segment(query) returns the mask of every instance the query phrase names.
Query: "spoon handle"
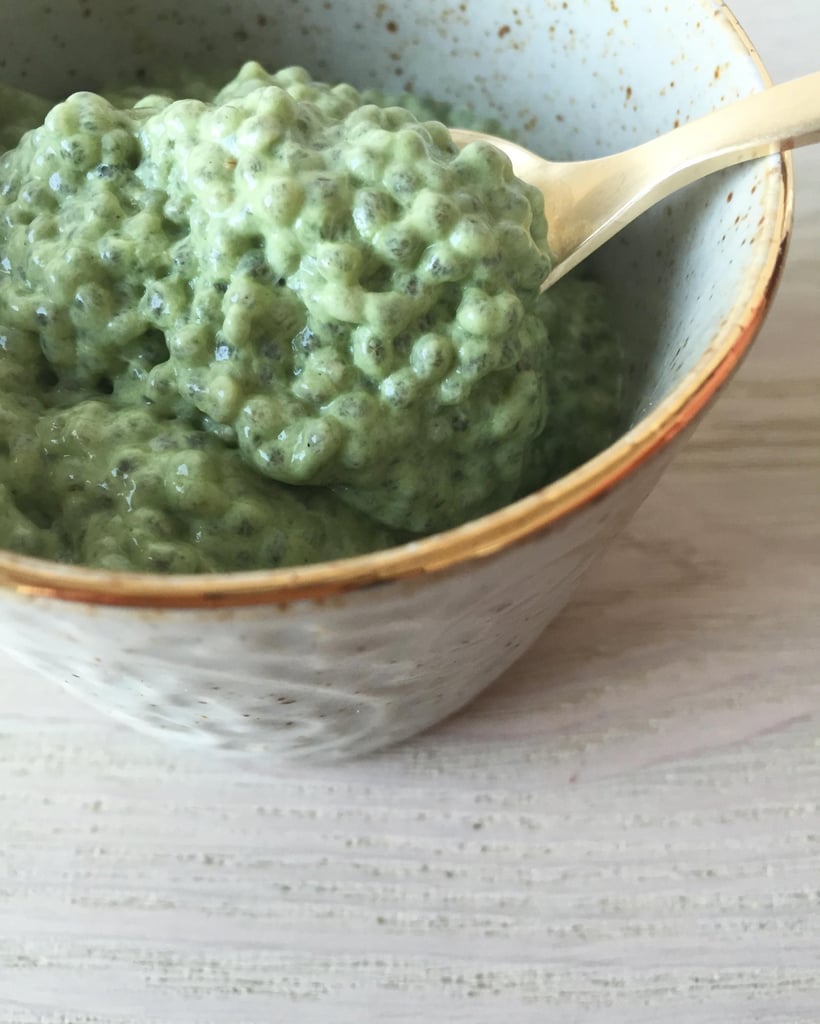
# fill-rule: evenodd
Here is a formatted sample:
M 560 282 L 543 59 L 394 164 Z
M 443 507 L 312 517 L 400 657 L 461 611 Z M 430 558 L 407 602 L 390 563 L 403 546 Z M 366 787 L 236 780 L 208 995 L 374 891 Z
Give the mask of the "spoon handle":
M 716 171 L 769 154 L 820 141 L 820 71 L 758 92 L 629 150 L 610 156 L 569 165 L 541 163 L 539 171 L 527 171 L 528 180 L 545 191 L 547 219 L 550 223 L 550 191 L 555 189 L 555 215 L 548 239 L 556 262 L 545 286 L 551 284 L 651 206 L 677 190 Z

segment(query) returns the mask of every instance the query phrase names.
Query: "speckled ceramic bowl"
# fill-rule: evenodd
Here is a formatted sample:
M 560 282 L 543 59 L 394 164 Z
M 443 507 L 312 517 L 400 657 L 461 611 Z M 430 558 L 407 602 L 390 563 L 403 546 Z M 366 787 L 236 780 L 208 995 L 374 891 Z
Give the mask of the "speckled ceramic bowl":
M 614 313 L 630 341 L 633 426 L 615 445 L 562 480 L 486 518 L 408 546 L 359 558 L 292 570 L 169 579 L 82 570 L 0 552 L 0 644 L 98 706 L 138 726 L 173 739 L 287 757 L 335 757 L 368 751 L 411 735 L 463 706 L 518 657 L 566 602 L 583 572 L 644 499 L 686 433 L 736 367 L 761 324 L 779 275 L 792 216 L 790 160 L 772 158 L 717 176 L 674 197 L 610 244 L 597 261 L 599 274 L 620 298 Z M 271 66 L 302 62 L 320 77 L 427 92 L 492 112 L 536 149 L 558 158 L 584 158 L 627 147 L 767 84 L 754 51 L 723 4 L 712 0 L 585 0 L 518 5 L 500 0 L 379 0 L 201 0 L 197 5 L 170 7 L 161 0 L 110 0 L 102 5 L 34 3 L 21 7 L 6 2 L 0 9 L 4 79 L 55 95 L 147 73 L 155 66 L 232 67 L 251 55 Z

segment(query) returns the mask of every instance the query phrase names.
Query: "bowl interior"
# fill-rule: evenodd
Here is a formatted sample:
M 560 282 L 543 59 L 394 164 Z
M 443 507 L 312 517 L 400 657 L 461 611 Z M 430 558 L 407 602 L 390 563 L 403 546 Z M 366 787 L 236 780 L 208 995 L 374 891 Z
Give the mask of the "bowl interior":
M 14 4 L 0 6 L 0 37 L 6 39 L 0 79 L 56 98 L 74 90 L 149 79 L 176 68 L 231 74 L 244 59 L 257 59 L 270 68 L 296 63 L 306 65 L 316 77 L 444 98 L 496 117 L 510 135 L 554 159 L 582 159 L 629 147 L 762 87 L 766 79 L 732 17 L 720 0 L 670 0 L 666 3 L 541 0 L 538 5 L 513 6 L 496 0 L 406 0 L 401 4 L 378 0 L 201 0 L 197 5 L 170 7 L 162 0 L 110 0 L 105 4 L 54 4 L 36 0 L 21 18 Z M 645 215 L 593 258 L 596 275 L 611 287 L 614 317 L 621 329 L 629 353 L 629 416 L 635 425 L 670 395 L 695 390 L 692 371 L 707 375 L 707 363 L 725 355 L 764 301 L 773 255 L 783 237 L 787 186 L 780 157 L 772 157 L 713 176 L 682 191 Z

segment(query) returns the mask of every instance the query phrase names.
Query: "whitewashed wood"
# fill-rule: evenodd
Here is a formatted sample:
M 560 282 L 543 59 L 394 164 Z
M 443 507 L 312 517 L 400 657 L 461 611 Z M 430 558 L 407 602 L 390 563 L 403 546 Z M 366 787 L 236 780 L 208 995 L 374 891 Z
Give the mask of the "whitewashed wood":
M 755 351 L 689 446 L 567 612 L 508 675 L 465 713 L 419 740 L 375 759 L 330 769 L 269 772 L 262 762 L 232 762 L 156 745 L 110 723 L 0 655 L 0 1022 L 8 1024 L 361 1024 L 423 1020 L 461 1024 L 820 1022 L 820 238 L 820 153 L 797 153 L 798 217 L 789 267 L 774 311 Z M 814 0 L 735 0 L 733 6 L 778 79 L 817 69 L 820 12 Z

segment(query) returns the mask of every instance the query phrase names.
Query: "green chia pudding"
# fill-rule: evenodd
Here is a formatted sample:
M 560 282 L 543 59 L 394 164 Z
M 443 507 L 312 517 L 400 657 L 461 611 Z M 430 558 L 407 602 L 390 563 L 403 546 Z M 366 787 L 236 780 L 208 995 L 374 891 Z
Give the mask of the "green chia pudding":
M 611 442 L 621 426 L 622 353 L 609 325 L 607 298 L 598 284 L 575 277 L 539 296 L 550 262 L 541 196 L 514 176 L 508 159 L 486 143 L 457 150 L 442 122 L 483 128 L 473 117 L 438 104 L 316 82 L 300 67 L 270 73 L 250 62 L 219 91 L 199 82 L 179 91 L 74 94 L 55 107 L 13 90 L 0 90 L 0 468 L 0 545 L 17 552 L 108 569 L 175 573 L 259 569 L 308 563 L 389 547 L 492 511 L 567 472 Z

